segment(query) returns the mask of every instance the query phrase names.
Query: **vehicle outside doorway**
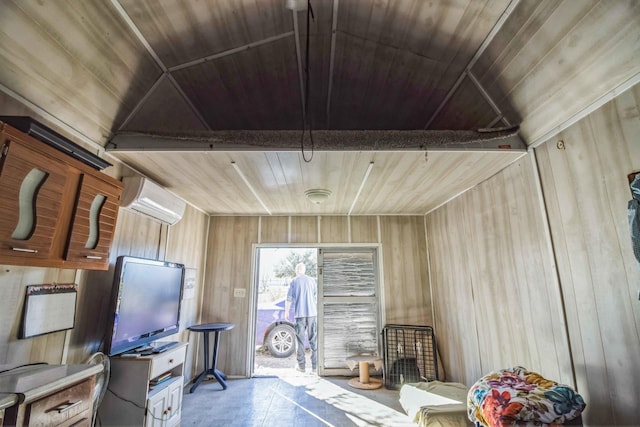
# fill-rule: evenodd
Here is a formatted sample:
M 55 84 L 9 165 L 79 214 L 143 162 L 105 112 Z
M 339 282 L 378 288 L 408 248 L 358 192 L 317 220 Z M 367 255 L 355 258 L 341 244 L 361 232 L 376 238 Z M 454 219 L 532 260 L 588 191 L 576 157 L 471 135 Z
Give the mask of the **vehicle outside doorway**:
M 295 277 L 294 268 L 297 263 L 302 262 L 307 266 L 307 275 L 317 279 L 317 248 L 308 248 L 287 247 L 283 248 L 258 248 L 258 258 L 259 262 L 258 277 L 256 281 L 257 293 L 255 350 L 255 358 L 254 375 L 260 375 L 264 373 L 264 367 L 268 369 L 267 374 L 272 374 L 271 368 L 294 369 L 295 365 L 296 339 L 294 325 L 285 315 L 285 309 L 286 297 L 291 280 Z M 292 309 L 289 319 L 294 318 Z

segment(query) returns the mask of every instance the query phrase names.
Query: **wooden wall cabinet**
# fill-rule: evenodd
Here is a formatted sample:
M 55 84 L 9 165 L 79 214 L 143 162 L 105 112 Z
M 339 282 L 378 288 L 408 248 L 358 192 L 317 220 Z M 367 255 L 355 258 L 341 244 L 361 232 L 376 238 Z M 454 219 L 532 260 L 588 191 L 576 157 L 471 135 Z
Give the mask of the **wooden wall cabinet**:
M 173 427 L 180 424 L 183 387 L 184 385 L 184 365 L 187 343 L 179 343 L 162 353 L 132 358 L 128 357 L 111 357 L 111 377 L 108 388 L 114 393 L 107 393 L 98 410 L 100 420 L 103 426 L 114 426 L 133 425 L 149 427 Z M 168 379 L 156 385 L 156 380 L 166 375 Z
M 100 172 L 78 160 L 0 121 L 0 216 L 0 264 L 107 270 L 110 247 L 113 239 L 123 185 L 120 181 Z

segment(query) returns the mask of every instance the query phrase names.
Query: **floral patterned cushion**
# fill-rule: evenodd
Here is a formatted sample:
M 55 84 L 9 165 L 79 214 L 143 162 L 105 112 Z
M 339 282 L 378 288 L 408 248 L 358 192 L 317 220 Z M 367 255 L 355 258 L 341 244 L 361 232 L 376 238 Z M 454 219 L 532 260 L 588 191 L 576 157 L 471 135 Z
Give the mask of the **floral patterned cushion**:
M 477 427 L 498 427 L 530 423 L 534 424 L 560 424 L 573 419 L 581 414 L 586 405 L 581 396 L 568 386 L 546 379 L 534 372 L 528 371 L 522 367 L 494 371 L 483 377 L 472 386 L 468 394 L 467 410 L 469 419 L 474 422 Z

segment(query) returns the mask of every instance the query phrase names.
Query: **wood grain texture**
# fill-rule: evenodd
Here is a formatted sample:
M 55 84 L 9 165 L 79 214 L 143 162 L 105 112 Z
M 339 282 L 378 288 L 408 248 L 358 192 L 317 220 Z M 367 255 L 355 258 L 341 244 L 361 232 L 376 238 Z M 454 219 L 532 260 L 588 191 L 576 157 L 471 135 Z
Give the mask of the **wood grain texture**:
M 640 33 L 640 5 L 634 1 L 562 1 L 528 1 L 521 2 L 498 35 L 489 46 L 486 53 L 472 70 L 500 107 L 506 111 L 511 120 L 521 124 L 522 135 L 526 141 L 530 142 L 550 131 L 572 116 L 588 106 L 599 97 L 638 73 L 640 69 L 640 57 L 637 53 Z
M 380 221 L 384 288 L 386 323 L 431 326 L 433 321 L 430 287 L 426 262 L 426 241 L 424 221 L 420 215 L 413 217 L 381 217 Z
M 345 238 L 346 221 L 350 220 L 354 243 L 382 243 L 383 257 L 385 311 L 388 323 L 397 323 L 430 325 L 432 320 L 430 295 L 426 263 L 426 243 L 423 217 L 374 217 L 319 217 L 291 217 L 291 241 L 284 239 L 289 217 L 262 217 L 258 228 L 258 217 L 211 217 L 202 317 L 201 322 L 234 322 L 237 326 L 223 337 L 226 346 L 224 360 L 220 365 L 223 372 L 232 375 L 247 375 L 245 363 L 248 328 L 249 308 L 247 298 L 233 298 L 233 288 L 246 288 L 251 286 L 251 270 L 252 245 L 259 241 L 263 244 L 280 243 L 284 245 L 306 243 L 310 245 L 349 242 L 324 240 L 324 236 Z M 384 238 L 378 238 L 378 221 L 384 224 Z M 319 223 L 322 242 L 317 241 Z M 257 235 L 259 227 L 263 236 Z
M 245 355 L 251 350 L 247 348 L 248 314 L 249 304 L 248 298 L 234 298 L 233 293 L 234 287 L 247 289 L 251 286 L 252 245 L 258 241 L 258 217 L 211 217 L 208 238 L 208 250 L 206 260 L 206 272 L 201 319 L 202 323 L 235 323 L 235 328 L 221 335 L 221 342 L 218 359 L 220 370 L 229 375 L 245 374 Z
M 289 66 L 295 63 L 295 47 L 293 38 L 287 37 L 245 51 L 187 68 L 175 71 L 172 75 L 207 122 L 211 129 L 298 129 L 300 110 L 299 82 L 296 68 Z M 239 69 L 249 70 L 249 75 L 238 74 Z M 224 83 L 232 80 L 234 84 Z
M 344 1 L 340 3 L 336 49 L 334 84 L 335 101 L 333 101 L 331 123 L 334 128 L 389 129 L 418 129 L 423 128 L 456 79 L 461 73 L 486 36 L 492 25 L 507 5 L 507 1 L 493 2 L 476 1 L 446 2 L 425 2 L 418 0 L 401 1 Z M 377 90 L 384 86 L 390 88 L 389 92 Z
M 289 243 L 289 217 L 285 216 L 264 216 L 260 218 L 261 222 L 260 243 Z
M 140 105 L 136 113 L 126 122 L 119 124 L 120 127 L 125 126 L 129 129 L 147 129 L 151 131 L 192 130 L 205 130 L 207 129 L 184 98 L 168 78 L 163 76 L 153 91 L 149 93 L 144 101 Z
M 291 220 L 290 243 L 318 243 L 318 217 L 312 216 L 304 216 L 302 217 L 292 217 Z
M 558 272 L 564 294 L 569 332 L 579 390 L 588 402 L 586 420 L 592 424 L 635 424 L 640 414 L 638 406 L 623 397 L 640 393 L 640 367 L 637 356 L 640 346 L 640 310 L 637 299 L 637 285 L 640 281 L 640 271 L 631 250 L 626 205 L 631 196 L 626 175 L 640 168 L 640 148 L 637 141 L 640 130 L 640 89 L 636 86 L 557 136 L 564 141 L 565 150 L 556 149 L 557 139 L 552 139 L 536 150 L 558 265 Z
M 121 0 L 120 3 L 167 67 L 178 65 L 189 61 L 248 44 L 292 30 L 292 22 L 287 15 L 283 14 L 283 4 L 278 0 L 223 0 L 214 2 L 172 1 L 153 1 Z
M 379 151 L 375 152 L 330 151 L 315 152 L 310 163 L 304 161 L 300 152 L 158 152 L 148 151 L 134 152 L 123 151 L 113 153 L 120 159 L 211 215 L 266 215 L 265 207 L 256 198 L 256 194 L 273 216 L 301 213 L 312 215 L 422 215 L 493 175 L 523 155 L 523 151 L 505 150 L 501 151 L 487 151 L 429 152 L 426 157 L 424 151 L 410 152 Z M 326 201 L 318 205 L 306 200 L 305 191 L 314 188 L 329 189 L 332 193 Z M 235 168 L 239 170 L 250 184 L 255 193 L 248 187 Z M 366 180 L 362 183 L 372 162 L 370 172 Z
M 378 216 L 349 216 L 350 225 L 351 241 L 353 243 L 380 243 L 380 238 L 378 230 Z
M 472 384 L 478 378 L 491 370 L 520 365 L 567 384 L 573 384 L 569 350 L 560 302 L 561 298 L 554 276 L 554 271 L 544 234 L 544 226 L 537 201 L 533 169 L 527 158 L 511 166 L 434 213 L 427 216 L 430 263 L 432 274 L 438 328 L 463 328 L 445 336 L 439 333 L 442 352 L 449 370 L 448 375 Z M 471 307 L 452 301 L 452 295 L 462 294 Z M 464 360 L 456 359 L 464 351 Z
M 160 72 L 137 39 L 129 30 L 110 4 L 71 3 L 67 4 L 41 3 L 28 3 L 8 1 L 0 5 L 3 27 L 0 33 L 0 43 L 4 47 L 2 57 L 3 66 L 0 72 L 0 81 L 31 102 L 56 112 L 56 117 L 103 146 L 114 122 L 122 121 L 117 116 L 128 114 L 135 104 L 151 87 Z
M 322 216 L 320 219 L 320 239 L 319 243 L 349 243 L 349 224 L 350 218 L 345 216 Z
M 73 277 L 69 275 L 70 270 L 63 270 L 52 268 L 37 268 L 21 267 L 2 265 L 0 269 L 0 284 L 2 288 L 2 297 L 0 301 L 0 319 L 6 326 L 0 333 L 0 364 L 19 364 L 45 361 L 49 363 L 59 363 L 62 359 L 62 354 L 65 332 L 58 332 L 28 339 L 17 339 L 25 296 L 26 286 L 30 284 L 57 283 L 73 282 Z
M 209 224 L 209 216 L 196 209 L 187 205 L 183 218 L 176 224 L 168 228 L 165 259 L 184 264 L 186 269 L 193 269 L 197 272 L 191 297 L 186 298 L 187 293 L 183 293 L 180 317 L 180 330 L 178 334 L 165 339 L 189 343 L 184 369 L 185 381 L 189 381 L 193 376 L 198 374 L 195 365 L 200 353 L 196 336 L 188 331 L 188 327 L 200 323 L 200 316 L 203 294 L 205 272 L 205 255 L 207 240 L 207 232 Z
M 466 77 L 452 96 L 435 118 L 430 126 L 431 129 L 473 129 L 490 128 L 492 123 L 498 115 L 473 83 L 469 77 Z M 499 122 L 494 126 L 505 126 L 504 122 Z M 519 121 L 511 123 L 514 124 L 519 123 Z
M 463 240 L 467 230 L 459 225 L 465 222 L 466 213 L 463 208 L 464 203 L 459 198 L 449 203 L 445 208 L 436 210 L 426 218 L 429 258 L 430 280 L 432 284 L 432 292 L 434 316 L 433 324 L 439 353 L 443 362 L 438 371 L 443 371 L 447 381 L 471 384 L 477 379 L 477 373 L 482 371 L 480 358 L 475 356 L 479 353 L 476 316 L 478 316 L 473 303 L 473 291 L 470 269 L 470 253 L 462 248 L 459 243 L 451 245 L 442 243 Z

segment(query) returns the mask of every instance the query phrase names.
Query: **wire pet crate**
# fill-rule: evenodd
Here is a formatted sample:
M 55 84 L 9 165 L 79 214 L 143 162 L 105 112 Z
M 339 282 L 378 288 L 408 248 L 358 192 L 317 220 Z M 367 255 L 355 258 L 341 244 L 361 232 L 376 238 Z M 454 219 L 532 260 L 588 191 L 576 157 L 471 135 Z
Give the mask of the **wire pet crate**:
M 383 329 L 384 361 L 384 386 L 389 389 L 398 389 L 404 383 L 438 380 L 438 374 L 436 344 L 433 328 L 429 326 L 391 325 L 386 325 Z

